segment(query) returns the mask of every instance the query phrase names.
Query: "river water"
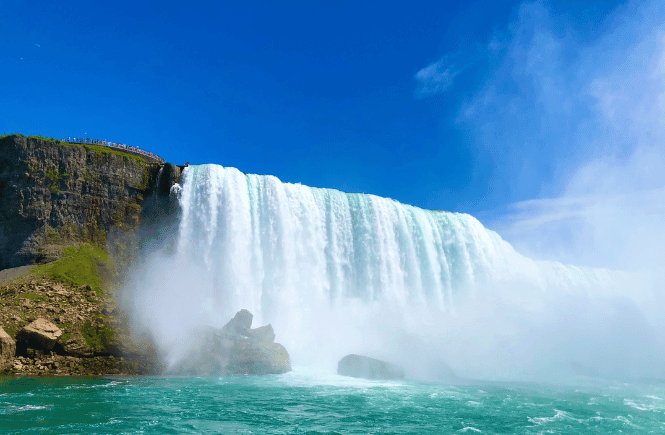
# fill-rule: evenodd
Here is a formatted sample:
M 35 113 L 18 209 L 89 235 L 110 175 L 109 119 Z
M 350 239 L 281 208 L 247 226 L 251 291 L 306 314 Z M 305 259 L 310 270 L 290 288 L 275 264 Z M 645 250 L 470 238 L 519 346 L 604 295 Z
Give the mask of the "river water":
M 116 434 L 127 433 L 162 434 L 293 434 L 444 434 L 448 433 L 521 434 L 553 434 L 662 433 L 665 429 L 665 384 L 634 384 L 581 378 L 575 385 L 557 386 L 544 384 L 471 382 L 465 385 L 450 385 L 404 381 L 368 381 L 339 376 L 335 374 L 297 368 L 288 374 L 262 377 L 197 378 L 153 377 L 83 379 L 79 378 L 5 378 L 0 381 L 0 433 L 9 434 Z

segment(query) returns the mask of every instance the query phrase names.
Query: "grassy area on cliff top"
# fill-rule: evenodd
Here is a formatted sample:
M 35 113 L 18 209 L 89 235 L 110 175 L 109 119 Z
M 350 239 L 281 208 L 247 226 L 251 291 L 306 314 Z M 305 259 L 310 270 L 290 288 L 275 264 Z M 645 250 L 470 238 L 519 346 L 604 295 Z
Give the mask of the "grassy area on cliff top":
M 108 255 L 103 249 L 88 244 L 84 244 L 78 247 L 74 246 L 65 247 L 63 250 L 63 258 L 53 262 L 37 266 L 30 271 L 27 275 L 34 276 L 42 276 L 78 287 L 84 285 L 90 285 L 98 296 L 103 295 L 103 283 L 100 274 L 100 268 L 103 267 L 109 269 L 113 269 L 113 264 Z

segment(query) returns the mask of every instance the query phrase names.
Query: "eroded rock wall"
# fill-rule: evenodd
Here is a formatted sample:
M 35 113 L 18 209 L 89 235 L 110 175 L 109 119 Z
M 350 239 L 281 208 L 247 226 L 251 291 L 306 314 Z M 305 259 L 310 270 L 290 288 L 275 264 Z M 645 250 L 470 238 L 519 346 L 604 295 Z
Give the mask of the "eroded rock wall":
M 144 199 L 155 184 L 160 165 L 146 162 L 139 158 L 100 151 L 99 147 L 74 145 L 11 134 L 0 139 L 0 269 L 57 259 L 62 247 L 75 242 L 91 242 L 105 245 L 107 236 L 116 232 L 126 234 L 138 229 Z

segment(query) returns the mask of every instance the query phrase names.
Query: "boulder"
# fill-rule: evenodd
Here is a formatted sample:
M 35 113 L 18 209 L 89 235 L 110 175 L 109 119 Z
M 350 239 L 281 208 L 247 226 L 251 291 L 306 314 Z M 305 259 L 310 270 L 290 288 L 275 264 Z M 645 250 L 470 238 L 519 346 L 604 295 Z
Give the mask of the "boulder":
M 230 334 L 238 334 L 246 337 L 251 326 L 253 318 L 253 316 L 248 310 L 242 309 L 222 328 L 222 332 L 223 331 Z
M 273 343 L 275 339 L 275 334 L 271 324 L 266 325 L 258 328 L 248 330 L 248 338 L 253 341 L 257 343 Z
M 228 364 L 225 370 L 230 374 L 250 374 L 255 375 L 278 374 L 286 373 L 291 370 L 290 363 L 290 358 L 287 351 L 281 344 L 275 343 L 254 343 L 250 341 L 238 341 L 231 350 Z
M 1 326 L 0 329 L 0 370 L 4 370 L 8 368 L 12 363 L 15 356 L 16 350 L 16 344 L 12 337 L 7 334 Z
M 253 316 L 249 311 L 242 309 L 222 329 L 214 328 L 208 328 L 199 332 L 196 342 L 199 343 L 170 371 L 176 374 L 191 375 L 235 375 L 239 374 L 260 375 L 285 373 L 291 370 L 290 359 L 288 352 L 282 345 L 274 342 L 275 334 L 271 324 L 250 330 Z
M 17 335 L 17 341 L 25 345 L 26 346 L 35 348 L 40 347 L 47 350 L 52 350 L 62 333 L 62 332 L 56 325 L 44 318 L 39 318 L 37 319 L 20 330 Z
M 93 350 L 89 347 L 85 339 L 80 331 L 74 331 L 71 335 L 67 341 L 68 342 L 62 343 L 63 349 L 67 354 L 78 357 L 91 356 L 94 354 Z
M 404 371 L 400 368 L 380 360 L 355 354 L 351 354 L 344 357 L 339 361 L 338 366 L 337 373 L 341 375 L 359 378 L 372 379 L 376 380 L 381 379 L 404 379 Z

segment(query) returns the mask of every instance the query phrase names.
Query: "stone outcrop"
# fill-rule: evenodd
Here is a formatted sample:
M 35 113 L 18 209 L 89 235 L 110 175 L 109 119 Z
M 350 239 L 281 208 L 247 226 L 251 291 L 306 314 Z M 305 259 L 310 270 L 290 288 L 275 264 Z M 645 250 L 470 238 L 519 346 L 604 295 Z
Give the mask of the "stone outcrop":
M 53 323 L 46 319 L 42 318 L 37 319 L 20 330 L 17 335 L 17 340 L 19 343 L 27 348 L 39 348 L 47 350 L 52 350 L 62 334 L 62 330 Z
M 237 341 L 230 351 L 229 361 L 225 371 L 230 374 L 245 374 L 254 375 L 277 374 L 285 373 L 291 370 L 290 363 L 290 358 L 287 351 L 281 344 L 275 343 L 257 343 L 250 340 Z
M 260 343 L 273 343 L 275 339 L 275 334 L 272 326 L 269 324 L 255 329 L 248 330 L 248 337 L 253 341 Z
M 253 319 L 253 315 L 246 309 L 242 309 L 236 313 L 236 314 L 221 330 L 226 334 L 232 336 L 234 335 L 247 336 L 251 327 Z
M 15 342 L 12 337 L 7 334 L 1 326 L 0 329 L 0 370 L 4 370 L 10 366 L 15 356 L 16 350 L 16 346 Z
M 380 360 L 364 356 L 354 354 L 350 354 L 342 358 L 339 362 L 337 372 L 339 375 L 376 380 L 404 379 L 404 372 L 401 368 Z
M 93 355 L 94 351 L 86 342 L 81 332 L 77 330 L 73 332 L 66 342 L 62 343 L 62 347 L 64 352 L 69 355 L 80 357 L 88 357 Z
M 282 374 L 291 370 L 290 359 L 288 352 L 280 343 L 274 343 L 275 335 L 271 324 L 251 330 L 253 315 L 248 311 L 243 309 L 236 314 L 222 329 L 210 328 L 199 333 L 199 345 L 190 351 L 187 356 L 176 365 L 171 371 L 176 374 L 195 375 L 233 375 L 244 374 L 253 375 Z
M 67 144 L 57 141 L 11 135 L 0 137 L 0 235 L 0 269 L 25 265 L 40 261 L 49 261 L 57 259 L 62 247 L 73 242 L 86 242 L 105 244 L 107 235 L 138 229 L 144 196 L 150 193 L 156 182 L 159 165 L 150 163 L 139 157 L 112 151 L 101 146 Z
M 158 174 L 156 188 L 157 194 L 168 196 L 170 192 L 172 186 L 179 181 L 182 172 L 179 166 L 174 165 L 170 163 L 165 163 Z
M 0 374 L 41 376 L 80 375 L 93 376 L 107 374 L 155 374 L 161 371 L 156 351 L 150 341 L 144 337 L 133 338 L 116 314 L 117 309 L 112 302 L 101 297 L 88 285 L 76 287 L 44 278 L 33 278 L 27 277 L 23 280 L 13 281 L 0 285 L 0 324 L 9 335 L 9 340 L 0 338 L 0 355 L 12 355 L 7 365 L 0 364 Z M 40 318 L 60 329 L 62 333 L 52 348 L 48 349 L 56 330 L 49 326 L 54 333 L 44 346 L 40 340 L 32 337 L 30 331 L 36 329 L 34 323 Z M 22 339 L 27 335 L 27 341 L 18 340 L 20 333 Z

